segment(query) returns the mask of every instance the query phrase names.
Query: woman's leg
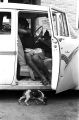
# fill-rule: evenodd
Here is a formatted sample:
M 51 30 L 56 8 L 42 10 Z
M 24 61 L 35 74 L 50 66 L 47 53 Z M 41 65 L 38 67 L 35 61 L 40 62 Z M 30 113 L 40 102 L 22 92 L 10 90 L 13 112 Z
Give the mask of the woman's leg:
M 45 85 L 49 84 L 48 83 L 45 77 L 44 78 L 44 74 L 43 76 L 39 70 L 40 69 L 36 66 L 38 65 L 34 63 L 32 57 L 29 53 L 27 53 L 25 54 L 26 62 L 37 74 L 41 79 L 41 82 Z
M 50 74 L 46 66 L 40 57 L 41 56 L 35 55 L 32 56 L 32 61 L 35 63 L 39 70 L 41 70 L 48 81 L 50 81 Z

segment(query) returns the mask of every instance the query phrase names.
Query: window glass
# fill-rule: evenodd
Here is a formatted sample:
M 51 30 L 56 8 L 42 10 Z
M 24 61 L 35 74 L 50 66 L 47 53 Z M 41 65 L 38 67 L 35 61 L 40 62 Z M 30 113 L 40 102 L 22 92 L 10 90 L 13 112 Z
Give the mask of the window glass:
M 9 12 L 0 12 L 0 34 L 10 34 L 11 32 L 11 13 Z
M 56 14 L 53 14 L 53 25 L 54 35 L 58 35 L 58 31 L 57 22 L 57 18 Z
M 43 28 L 42 31 L 44 36 L 45 31 L 48 30 L 50 34 L 50 27 L 49 23 L 48 14 L 47 13 L 39 12 L 28 12 L 30 13 L 26 12 L 19 12 L 18 20 L 19 19 L 20 20 L 22 18 L 26 19 L 27 22 L 25 23 L 27 24 L 28 21 L 29 27 L 30 28 L 32 33 L 35 34 L 32 32 L 38 31 L 36 32 L 38 33 L 38 35 L 41 30 L 40 28 L 40 30 L 37 28 L 42 27 Z M 39 30 L 37 30 L 37 29 L 38 29 Z
M 54 13 L 56 14 L 52 14 L 53 18 L 53 23 L 54 35 L 61 36 L 69 36 L 68 28 L 65 14 L 63 13 Z
M 3 0 L 0 0 L 0 2 L 3 2 Z

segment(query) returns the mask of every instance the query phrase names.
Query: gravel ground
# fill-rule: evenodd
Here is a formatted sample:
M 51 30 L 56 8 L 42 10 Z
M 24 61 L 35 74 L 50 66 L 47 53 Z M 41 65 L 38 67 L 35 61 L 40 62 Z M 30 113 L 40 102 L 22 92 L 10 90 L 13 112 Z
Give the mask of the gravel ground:
M 55 95 L 54 93 L 50 92 L 45 92 L 46 95 L 48 99 L 48 104 L 46 105 L 35 105 L 33 104 L 29 106 L 26 106 L 22 104 L 18 104 L 18 98 L 21 96 L 22 92 L 23 91 L 0 91 L 0 96 L 1 94 L 0 101 L 0 120 L 79 120 L 79 111 L 78 107 L 79 103 L 79 95 L 78 97 L 79 92 L 76 92 L 70 91 L 66 93 L 66 92 L 63 94 Z

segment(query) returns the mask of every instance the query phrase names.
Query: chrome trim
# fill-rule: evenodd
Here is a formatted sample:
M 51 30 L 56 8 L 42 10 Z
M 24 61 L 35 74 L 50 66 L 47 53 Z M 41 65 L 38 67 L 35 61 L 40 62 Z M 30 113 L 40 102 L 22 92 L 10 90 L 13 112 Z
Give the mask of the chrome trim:
M 0 51 L 0 55 L 16 55 L 18 53 L 15 51 Z

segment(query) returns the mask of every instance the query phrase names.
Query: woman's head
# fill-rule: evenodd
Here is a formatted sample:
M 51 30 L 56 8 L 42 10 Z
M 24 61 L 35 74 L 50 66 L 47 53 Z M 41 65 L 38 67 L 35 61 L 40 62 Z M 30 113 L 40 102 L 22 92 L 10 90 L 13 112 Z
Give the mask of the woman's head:
M 20 27 L 25 28 L 29 28 L 29 24 L 27 20 L 25 19 L 27 18 L 19 17 L 18 23 Z

